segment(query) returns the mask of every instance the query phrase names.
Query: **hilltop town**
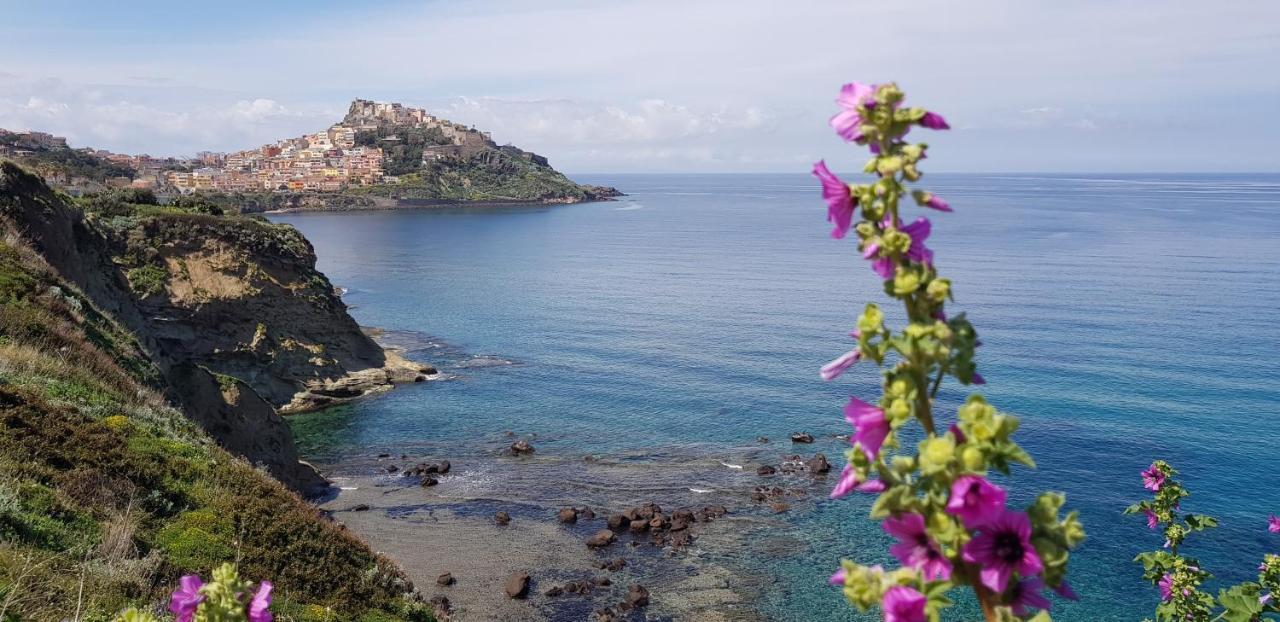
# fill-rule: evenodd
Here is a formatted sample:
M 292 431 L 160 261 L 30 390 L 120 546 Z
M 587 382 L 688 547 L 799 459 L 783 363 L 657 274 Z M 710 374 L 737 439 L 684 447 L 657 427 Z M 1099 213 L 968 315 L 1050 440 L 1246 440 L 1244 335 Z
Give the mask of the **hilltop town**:
M 577 185 L 550 167 L 546 158 L 509 145 L 498 146 L 486 132 L 434 116 L 423 109 L 356 98 L 341 121 L 324 130 L 232 153 L 198 152 L 194 158 L 158 158 L 147 155 L 131 155 L 90 148 L 71 148 L 63 137 L 37 131 L 13 132 L 0 129 L 0 158 L 12 158 L 36 169 L 51 183 L 76 196 L 112 188 L 148 189 L 162 196 L 186 194 L 261 194 L 322 193 L 419 200 L 575 202 L 616 196 L 616 190 Z

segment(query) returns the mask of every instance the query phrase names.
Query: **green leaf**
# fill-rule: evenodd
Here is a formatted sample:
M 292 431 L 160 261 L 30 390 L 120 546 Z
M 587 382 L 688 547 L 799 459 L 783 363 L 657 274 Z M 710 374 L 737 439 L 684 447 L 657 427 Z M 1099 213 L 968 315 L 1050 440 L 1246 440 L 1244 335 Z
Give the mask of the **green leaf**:
M 1226 610 L 1221 618 L 1227 622 L 1251 622 L 1255 616 L 1263 611 L 1263 605 L 1259 602 L 1260 586 L 1255 583 L 1245 583 L 1226 589 L 1221 589 L 1217 599 Z

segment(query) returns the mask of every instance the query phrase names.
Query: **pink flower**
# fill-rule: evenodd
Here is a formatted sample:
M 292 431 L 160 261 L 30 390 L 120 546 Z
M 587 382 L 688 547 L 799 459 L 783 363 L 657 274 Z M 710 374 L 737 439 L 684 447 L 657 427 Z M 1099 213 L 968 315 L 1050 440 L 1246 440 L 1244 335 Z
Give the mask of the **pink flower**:
M 894 260 L 890 257 L 879 257 L 880 246 L 877 242 L 867 245 L 864 249 L 863 254 L 863 258 L 871 261 L 873 270 L 884 279 L 888 279 L 894 277 Z
M 1009 604 L 1016 615 L 1025 616 L 1029 614 L 1029 608 L 1046 609 L 1051 608 L 1051 602 L 1040 593 L 1044 587 L 1043 583 L 1037 576 L 1017 582 L 1012 588 L 1009 597 Z
M 877 86 L 854 82 L 844 85 L 835 102 L 843 109 L 830 119 L 830 125 L 838 134 L 847 141 L 853 142 L 862 138 L 862 133 L 860 127 L 862 120 L 857 109 L 860 104 L 869 107 L 874 105 L 872 98 Z
M 951 487 L 951 495 L 946 507 L 946 512 L 960 517 L 969 529 L 978 528 L 1003 514 L 1007 495 L 1003 489 L 988 482 L 985 478 L 975 475 L 963 475 L 955 479 Z
M 825 381 L 830 381 L 841 375 L 845 371 L 858 361 L 861 357 L 860 349 L 855 348 L 823 366 L 820 370 L 820 377 Z M 851 338 L 858 339 L 860 335 L 859 331 L 855 330 L 850 333 Z
M 179 579 L 179 589 L 172 593 L 169 611 L 176 615 L 176 622 L 191 622 L 199 606 L 205 598 L 199 591 L 203 584 L 200 578 L 195 575 L 185 575 Z
M 931 194 L 925 204 L 925 206 L 939 211 L 948 212 L 953 212 L 953 210 L 950 206 L 949 203 L 940 197 Z
M 898 585 L 891 588 L 886 591 L 883 598 L 882 605 L 884 612 L 884 622 L 926 622 L 925 613 L 926 599 L 923 594 L 912 588 Z
M 949 125 L 943 117 L 933 112 L 927 112 L 919 121 L 920 125 L 927 128 L 937 130 L 943 130 L 950 129 Z
M 964 546 L 962 556 L 965 562 L 981 565 L 980 578 L 983 585 L 996 592 L 1004 591 L 1012 574 L 1016 572 L 1025 578 L 1039 574 L 1044 566 L 1030 542 L 1031 526 L 1027 515 L 1018 512 L 1006 511 L 1001 515 L 980 528 L 981 532 Z
M 1161 595 L 1161 600 L 1166 602 L 1172 599 L 1173 576 L 1170 574 L 1165 574 L 1158 583 L 1158 587 Z
M 843 587 L 846 579 L 846 570 L 842 568 L 830 576 L 828 580 L 829 584 L 834 586 Z
M 844 497 L 852 491 L 858 483 L 857 479 L 857 475 L 851 465 L 846 464 L 841 473 L 838 481 L 835 487 L 830 494 L 829 497 L 833 499 Z
M 831 173 L 823 160 L 814 164 L 812 173 L 820 180 L 822 188 L 822 195 L 828 206 L 828 221 L 834 224 L 831 236 L 837 239 L 845 237 L 851 225 L 854 208 L 856 202 L 852 196 L 848 185 Z
M 1155 512 L 1148 508 L 1143 508 L 1143 512 L 1146 516 L 1149 529 L 1155 529 L 1159 524 L 1159 519 Z
M 911 244 L 906 254 L 909 259 L 918 263 L 927 264 L 932 264 L 933 252 L 925 246 L 924 242 L 929 236 L 931 232 L 931 223 L 925 218 L 918 218 L 914 223 L 900 227 L 899 230 L 911 237 Z
M 1280 533 L 1280 518 L 1273 514 L 1269 516 L 1268 524 L 1268 528 L 1269 532 L 1274 533 Z
M 878 493 L 882 492 L 888 488 L 887 484 L 882 479 L 874 479 L 859 484 L 855 487 L 855 491 L 867 493 Z
M 889 424 L 885 418 L 883 410 L 852 397 L 844 409 L 845 420 L 855 427 L 855 432 L 852 439 L 854 443 L 860 445 L 868 458 L 874 460 L 890 430 Z
M 951 563 L 928 534 L 923 516 L 916 513 L 908 513 L 900 516 L 887 518 L 881 525 L 884 530 L 898 539 L 899 543 L 892 546 L 889 551 L 903 564 L 921 572 L 927 580 L 949 580 L 952 570 Z
M 249 605 L 248 612 L 248 622 L 273 622 L 273 616 L 268 610 L 271 600 L 270 594 L 273 588 L 272 584 L 268 581 L 262 581 L 259 586 Z
M 1166 479 L 1165 474 L 1153 463 L 1149 468 L 1141 473 L 1143 479 L 1144 487 L 1149 490 L 1155 492 L 1159 491 L 1163 485 Z

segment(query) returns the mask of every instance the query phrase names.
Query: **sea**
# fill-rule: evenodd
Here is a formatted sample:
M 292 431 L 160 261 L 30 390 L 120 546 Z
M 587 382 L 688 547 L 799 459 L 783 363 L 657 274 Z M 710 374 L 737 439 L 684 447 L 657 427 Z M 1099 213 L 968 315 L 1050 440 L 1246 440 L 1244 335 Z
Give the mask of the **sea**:
M 842 559 L 890 565 L 889 539 L 867 515 L 871 497 L 826 498 L 848 446 L 841 408 L 850 395 L 875 401 L 881 376 L 873 364 L 861 363 L 833 383 L 820 380 L 818 367 L 850 348 L 848 333 L 866 302 L 878 302 L 899 327 L 902 316 L 850 239 L 832 240 L 816 180 L 805 174 L 768 175 L 582 175 L 580 182 L 613 185 L 627 194 L 616 201 L 581 204 L 282 214 L 270 218 L 297 227 L 315 246 L 319 267 L 344 294 L 354 317 L 413 358 L 436 364 L 442 377 L 342 407 L 290 418 L 302 453 L 341 486 L 399 490 L 396 503 L 372 512 L 385 522 L 436 510 L 486 523 L 496 509 L 511 509 L 516 521 L 541 521 L 576 538 L 600 526 L 554 526 L 558 507 L 587 504 L 605 513 L 650 500 L 669 508 L 724 504 L 731 518 L 682 551 L 666 550 L 632 566 L 653 593 L 652 619 L 822 621 L 879 620 L 878 612 L 856 612 L 826 580 Z M 1192 536 L 1184 550 L 1218 577 L 1210 588 L 1253 578 L 1263 553 L 1280 552 L 1280 534 L 1267 533 L 1267 519 L 1280 503 L 1280 175 L 937 174 L 920 184 L 951 202 L 955 213 L 930 213 L 936 266 L 954 284 L 949 313 L 966 312 L 983 341 L 977 358 L 985 398 L 1023 422 L 1016 436 L 1038 464 L 997 478 L 1017 507 L 1044 490 L 1063 491 L 1089 537 L 1071 558 L 1069 576 L 1079 602 L 1054 598 L 1053 617 L 1060 622 L 1129 621 L 1150 617 L 1159 597 L 1132 558 L 1164 541 L 1124 507 L 1146 497 L 1138 474 L 1156 458 L 1171 462 L 1191 492 L 1182 508 L 1218 517 L 1219 528 Z M 454 470 L 430 490 L 399 484 L 383 455 L 451 459 Z M 756 467 L 824 453 L 836 469 L 825 478 L 804 474 L 758 476 Z M 430 521 L 418 521 L 412 541 L 375 541 L 391 557 L 408 556 L 433 534 Z M 585 612 L 539 596 L 525 606 L 547 619 L 585 619 Z M 948 422 L 971 389 L 944 382 L 936 411 Z M 751 499 L 761 485 L 782 488 L 785 510 Z M 532 459 L 507 458 L 502 451 L 517 437 L 537 447 Z M 943 620 L 977 619 L 972 600 L 962 596 Z M 792 444 L 795 431 L 813 434 L 813 444 Z M 473 620 L 506 618 L 477 607 Z

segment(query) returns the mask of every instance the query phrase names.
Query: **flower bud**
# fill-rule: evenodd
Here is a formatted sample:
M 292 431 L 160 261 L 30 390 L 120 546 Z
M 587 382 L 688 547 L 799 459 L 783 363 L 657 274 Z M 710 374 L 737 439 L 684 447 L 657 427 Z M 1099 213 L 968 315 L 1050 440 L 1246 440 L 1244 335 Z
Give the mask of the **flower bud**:
M 937 278 L 929 282 L 925 292 L 933 302 L 938 303 L 944 302 L 950 295 L 950 290 L 951 284 L 949 279 L 941 278 Z
M 973 446 L 966 446 L 961 453 L 961 461 L 965 470 L 975 472 L 982 472 L 986 470 L 985 459 L 981 450 Z
M 915 292 L 920 286 L 920 276 L 917 271 L 898 265 L 893 282 L 893 291 L 896 296 L 904 296 Z
M 876 165 L 876 171 L 882 175 L 889 176 L 901 170 L 904 165 L 902 158 L 897 156 L 887 156 L 878 158 Z
M 900 424 L 906 421 L 910 416 L 910 404 L 908 400 L 899 398 L 890 402 L 889 407 L 885 410 L 886 415 L 893 424 Z
M 949 435 L 930 438 L 921 442 L 919 448 L 921 472 L 926 475 L 933 474 L 945 470 L 955 456 L 955 445 L 953 439 Z

